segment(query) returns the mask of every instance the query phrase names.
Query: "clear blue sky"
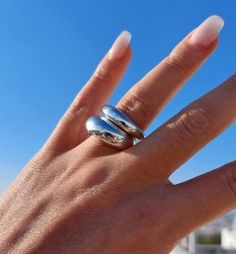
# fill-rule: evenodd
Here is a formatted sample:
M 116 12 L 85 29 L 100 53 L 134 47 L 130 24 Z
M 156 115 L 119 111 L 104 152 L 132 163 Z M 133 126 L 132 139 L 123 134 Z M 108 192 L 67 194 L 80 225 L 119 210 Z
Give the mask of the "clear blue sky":
M 207 17 L 213 14 L 220 14 L 225 20 L 225 26 L 221 34 L 219 47 L 203 67 L 186 85 L 153 123 L 147 133 L 149 133 L 191 101 L 218 85 L 236 70 L 236 0 L 221 1 L 201 0 L 167 0 L 163 1 L 147 0 L 136 1 L 132 0 L 82 0 L 71 1 L 53 0 L 27 1 L 9 0 L 0 2 L 0 160 L 0 193 L 4 190 L 25 164 L 42 145 L 73 98 L 87 80 L 101 58 L 111 45 L 116 36 L 125 28 L 132 33 L 133 58 L 129 70 L 110 101 L 113 104 L 141 77 L 164 57 L 182 37 Z M 228 161 L 235 160 L 236 140 L 236 125 L 230 128 L 220 137 L 213 141 L 178 170 L 172 178 L 176 183 L 215 168 Z

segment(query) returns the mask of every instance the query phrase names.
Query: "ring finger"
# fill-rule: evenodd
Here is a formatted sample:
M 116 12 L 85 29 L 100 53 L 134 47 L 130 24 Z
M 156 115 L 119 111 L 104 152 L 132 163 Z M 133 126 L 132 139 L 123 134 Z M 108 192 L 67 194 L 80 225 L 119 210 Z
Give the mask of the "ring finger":
M 181 87 L 187 79 L 191 77 L 204 62 L 216 47 L 217 43 L 218 35 L 223 25 L 223 20 L 217 16 L 212 16 L 207 19 L 197 28 L 183 39 L 165 59 L 158 65 L 154 68 L 132 88 L 127 93 L 120 101 L 117 106 L 120 110 L 133 120 L 141 129 L 147 128 L 150 123 Z M 99 147 L 103 147 L 103 144 L 99 143 L 94 138 L 88 141 L 92 141 L 91 145 L 97 152 L 97 146 L 94 148 L 94 141 Z

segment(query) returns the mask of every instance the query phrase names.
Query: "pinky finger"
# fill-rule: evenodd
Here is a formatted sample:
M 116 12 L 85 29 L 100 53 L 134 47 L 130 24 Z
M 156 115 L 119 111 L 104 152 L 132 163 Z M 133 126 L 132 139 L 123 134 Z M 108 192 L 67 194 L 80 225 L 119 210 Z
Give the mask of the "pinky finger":
M 64 152 L 73 148 L 78 145 L 87 137 L 87 133 L 85 129 L 85 122 L 89 116 L 97 114 L 101 107 L 103 105 L 107 102 L 113 91 L 121 79 L 127 68 L 131 55 L 131 49 L 129 45 L 131 37 L 130 33 L 124 30 L 118 37 L 109 51 L 103 58 L 87 83 L 81 91 L 76 97 L 67 111 L 60 121 L 46 144 L 46 149 L 56 152 Z
M 236 208 L 236 160 L 217 169 L 205 174 L 175 186 L 175 195 L 182 198 L 178 205 L 177 211 L 182 211 L 181 220 L 185 227 L 189 232 L 186 232 L 186 234 L 206 223 L 214 219 L 235 208 Z

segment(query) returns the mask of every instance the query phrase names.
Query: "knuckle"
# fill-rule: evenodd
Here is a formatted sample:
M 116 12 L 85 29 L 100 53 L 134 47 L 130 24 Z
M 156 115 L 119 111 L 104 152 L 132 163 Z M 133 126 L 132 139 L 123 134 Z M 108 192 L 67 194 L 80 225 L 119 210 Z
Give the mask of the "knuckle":
M 188 141 L 200 141 L 206 139 L 213 130 L 213 123 L 202 108 L 197 108 L 195 109 L 191 109 L 185 112 L 175 121 L 167 125 L 167 126 L 171 131 L 172 134 L 175 138 L 176 139 L 182 143 L 186 143 Z
M 140 120 L 141 122 L 144 118 L 145 117 L 146 119 L 153 115 L 155 113 L 154 112 L 150 96 L 149 97 L 146 93 L 139 91 L 138 92 L 134 92 L 130 93 L 119 103 L 119 107 L 122 111 L 124 113 L 131 117 L 131 119 L 135 116 L 136 119 L 134 120 Z
M 164 60 L 165 64 L 172 69 L 179 71 L 184 71 L 189 69 L 192 65 L 190 61 L 189 62 L 189 57 L 186 56 L 186 54 L 182 54 L 178 52 L 175 50 L 173 50 Z
M 92 76 L 92 79 L 95 81 L 102 82 L 106 82 L 110 80 L 111 78 L 111 70 L 110 65 L 107 60 L 104 59 L 103 62 L 98 65 L 95 71 Z
M 234 161 L 226 165 L 224 170 L 223 170 L 225 178 L 225 182 L 226 186 L 232 194 L 235 204 L 236 202 L 236 161 Z
M 72 104 L 69 108 L 65 116 L 68 120 L 76 118 L 85 114 L 88 112 L 89 108 L 88 100 L 86 98 L 79 96 L 77 96 L 74 100 Z

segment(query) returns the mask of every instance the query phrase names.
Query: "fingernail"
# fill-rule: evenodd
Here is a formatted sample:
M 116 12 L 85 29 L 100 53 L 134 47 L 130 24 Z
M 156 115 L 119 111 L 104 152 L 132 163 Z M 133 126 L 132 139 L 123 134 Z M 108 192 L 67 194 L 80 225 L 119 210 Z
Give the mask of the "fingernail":
M 224 20 L 219 16 L 214 15 L 209 17 L 201 24 L 194 30 L 190 38 L 190 42 L 194 44 L 198 44 L 203 46 L 207 46 L 217 38 L 224 25 Z
M 123 31 L 117 38 L 114 42 L 110 50 L 109 51 L 109 57 L 114 59 L 115 58 L 120 58 L 124 56 L 127 50 L 131 39 L 131 35 L 130 32 L 126 31 Z

